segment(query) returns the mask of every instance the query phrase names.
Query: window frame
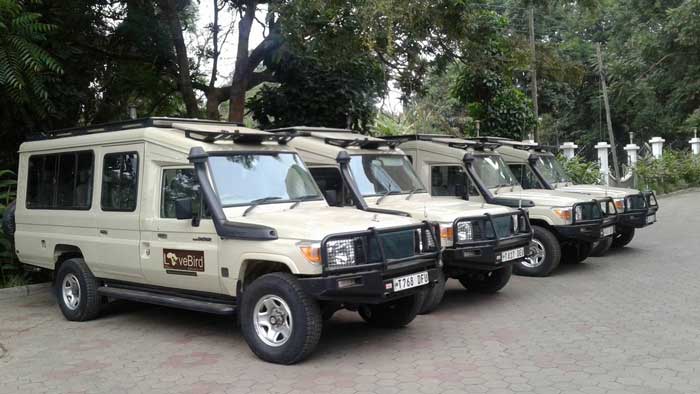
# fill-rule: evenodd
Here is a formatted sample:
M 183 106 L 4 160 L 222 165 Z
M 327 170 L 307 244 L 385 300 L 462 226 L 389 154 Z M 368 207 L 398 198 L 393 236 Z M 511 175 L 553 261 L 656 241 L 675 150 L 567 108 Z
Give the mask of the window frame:
M 158 210 L 158 220 L 172 220 L 177 221 L 178 219 L 174 217 L 168 217 L 164 216 L 164 210 L 165 194 L 163 189 L 165 180 L 165 171 L 178 170 L 193 170 L 193 175 L 196 179 L 196 169 L 192 166 L 174 166 L 170 167 L 160 167 L 159 195 L 160 194 L 157 210 Z M 199 220 L 210 220 L 212 215 L 206 215 L 207 210 L 205 207 L 205 201 L 201 189 L 201 184 L 200 186 L 199 195 L 200 205 Z
M 104 212 L 135 212 L 139 205 L 139 192 L 140 190 L 139 185 L 140 181 L 141 163 L 140 156 L 138 151 L 132 150 L 134 151 L 125 151 L 105 152 L 102 156 L 100 191 L 100 209 Z M 104 193 L 104 178 L 105 160 L 108 156 L 119 155 L 127 155 L 132 154 L 136 155 L 136 171 L 137 171 L 135 179 L 136 184 L 135 197 L 135 204 L 133 209 L 106 209 L 104 206 L 102 197 Z
M 438 195 L 433 194 L 433 187 L 432 183 L 433 171 L 434 168 L 449 167 L 455 167 L 461 170 L 464 174 L 467 184 L 464 186 L 466 187 L 467 199 L 469 199 L 472 197 L 479 197 L 480 195 L 478 189 L 475 185 L 468 172 L 464 166 L 460 164 L 450 163 L 446 163 L 442 164 L 429 164 L 430 188 L 430 197 L 457 197 L 459 196 L 448 195 L 444 196 Z M 476 194 L 469 193 L 471 188 L 476 191 Z
M 25 208 L 29 210 L 48 210 L 71 211 L 88 211 L 92 209 L 94 196 L 95 184 L 96 155 L 94 149 L 84 149 L 80 150 L 59 152 L 36 154 L 29 155 L 27 162 L 27 178 L 25 190 Z M 91 180 L 87 183 L 92 185 L 87 207 L 60 207 L 56 205 L 57 201 L 58 185 L 57 181 L 60 169 L 60 155 L 73 154 L 76 158 L 76 168 L 78 163 L 77 155 L 85 152 L 91 153 Z M 29 199 L 29 188 L 30 184 L 29 163 L 32 158 L 45 158 L 50 156 L 57 156 L 56 166 L 54 172 L 54 181 L 51 199 L 53 206 L 47 206 L 31 207 Z M 77 171 L 75 176 L 77 177 Z

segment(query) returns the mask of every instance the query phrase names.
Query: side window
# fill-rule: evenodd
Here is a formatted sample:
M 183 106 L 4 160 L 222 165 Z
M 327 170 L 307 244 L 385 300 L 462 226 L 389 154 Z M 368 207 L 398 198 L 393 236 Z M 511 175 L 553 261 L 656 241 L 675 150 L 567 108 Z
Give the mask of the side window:
M 466 193 L 470 196 L 479 196 L 478 192 L 474 186 L 469 182 L 469 178 L 464 170 L 461 166 L 431 166 L 431 194 L 434 196 L 457 196 Z
M 28 209 L 53 209 L 86 210 L 91 208 L 93 181 L 94 155 L 91 151 L 82 151 L 36 156 L 30 157 L 28 162 L 27 193 L 27 201 L 26 205 Z
M 113 153 L 105 154 L 103 163 L 101 201 L 102 210 L 107 211 L 126 211 L 130 212 L 135 210 L 137 203 L 138 181 L 138 154 L 135 152 L 127 152 L 123 153 Z
M 192 199 L 193 213 L 199 214 L 199 217 L 208 217 L 208 212 L 202 212 L 203 206 L 199 185 L 193 169 L 189 168 L 184 168 L 180 169 L 167 169 L 163 170 L 162 185 L 161 218 L 176 219 L 175 203 L 179 199 L 188 198 Z
M 524 189 L 531 189 L 542 188 L 540 183 L 536 176 L 528 166 L 520 164 L 512 164 L 508 166 L 514 174 L 521 185 Z

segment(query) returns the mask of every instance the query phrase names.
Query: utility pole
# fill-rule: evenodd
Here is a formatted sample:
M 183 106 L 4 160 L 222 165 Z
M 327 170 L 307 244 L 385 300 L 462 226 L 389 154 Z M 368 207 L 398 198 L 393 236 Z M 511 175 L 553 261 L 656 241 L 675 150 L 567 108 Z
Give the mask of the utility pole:
M 607 86 L 603 66 L 602 52 L 600 43 L 598 43 L 596 47 L 597 53 L 598 65 L 604 102 L 608 132 L 611 146 L 615 177 L 619 182 L 620 178 L 619 166 L 617 158 L 617 153 L 614 135 L 612 126 L 609 102 L 607 91 Z
M 534 110 L 535 118 L 539 120 L 538 95 L 537 79 L 536 60 L 535 38 L 534 31 L 534 10 L 533 6 L 529 6 L 529 40 L 531 52 L 531 91 Z M 535 128 L 533 137 L 535 141 L 539 140 L 538 132 L 539 122 L 537 122 Z

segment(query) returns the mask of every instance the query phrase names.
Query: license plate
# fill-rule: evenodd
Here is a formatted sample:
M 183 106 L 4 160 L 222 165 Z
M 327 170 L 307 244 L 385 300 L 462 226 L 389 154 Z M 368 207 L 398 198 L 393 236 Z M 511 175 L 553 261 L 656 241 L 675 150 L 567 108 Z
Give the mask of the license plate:
M 611 236 L 614 234 L 614 226 L 607 226 L 609 227 L 604 227 L 601 232 L 602 233 L 602 237 L 606 237 Z
M 501 261 L 504 262 L 524 257 L 525 253 L 524 247 L 520 247 L 522 248 L 518 248 L 510 250 L 505 251 L 501 253 Z
M 427 271 L 409 275 L 396 278 L 392 279 L 393 285 L 393 291 L 397 292 L 425 285 L 429 283 L 429 276 Z
M 649 224 L 654 223 L 656 221 L 656 217 L 655 214 L 651 214 L 653 215 L 648 215 L 646 218 L 646 223 Z

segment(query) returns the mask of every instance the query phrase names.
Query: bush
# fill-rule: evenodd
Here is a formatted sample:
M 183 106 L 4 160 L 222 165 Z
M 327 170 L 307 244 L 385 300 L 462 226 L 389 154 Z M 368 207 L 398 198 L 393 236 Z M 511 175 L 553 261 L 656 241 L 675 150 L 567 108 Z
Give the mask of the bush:
M 11 243 L 0 229 L 0 288 L 21 285 L 26 282 L 26 274 L 17 262 L 14 255 L 14 251 Z M 0 170 L 0 217 L 2 217 L 6 208 L 16 198 L 16 181 L 14 172 L 7 170 Z
M 562 165 L 573 182 L 577 184 L 597 184 L 601 183 L 601 173 L 597 162 L 591 162 L 585 161 L 577 157 L 567 160 L 562 155 L 558 155 L 557 158 Z
M 700 186 L 700 158 L 691 154 L 689 151 L 677 151 L 665 150 L 661 159 L 656 159 L 652 157 L 646 157 L 638 161 L 636 172 L 638 178 L 640 189 L 650 189 L 662 194 L 690 187 L 695 187 Z

